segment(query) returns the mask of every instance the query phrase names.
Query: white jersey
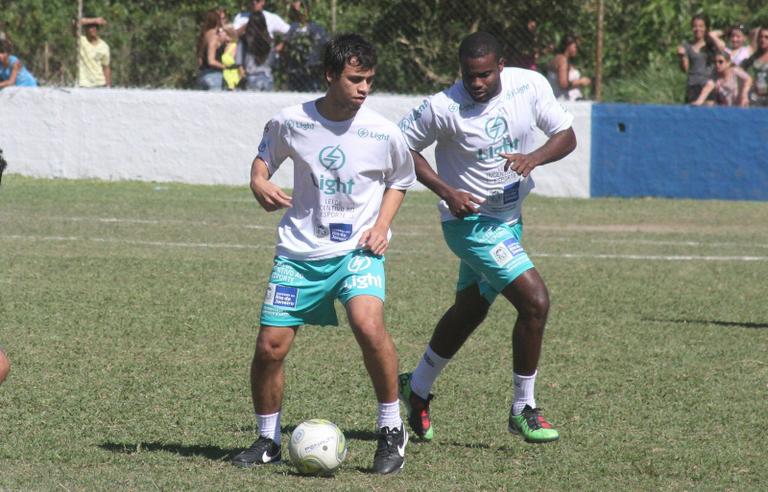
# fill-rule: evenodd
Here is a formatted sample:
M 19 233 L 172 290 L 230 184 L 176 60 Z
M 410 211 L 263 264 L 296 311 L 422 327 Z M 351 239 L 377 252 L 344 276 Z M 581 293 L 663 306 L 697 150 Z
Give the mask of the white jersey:
M 535 134 L 537 126 L 549 137 L 572 126 L 573 118 L 555 98 L 549 82 L 538 72 L 517 68 L 504 68 L 501 74 L 501 92 L 486 103 L 475 102 L 459 81 L 449 88 L 426 99 L 401 120 L 400 126 L 410 147 L 419 152 L 436 141 L 435 156 L 437 171 L 442 180 L 456 189 L 468 192 L 486 201 L 480 206 L 480 214 L 513 224 L 519 221 L 522 201 L 534 186 L 532 177 L 523 178 L 513 171 L 504 171 L 505 160 L 501 153 L 529 153 L 535 149 Z M 457 219 L 442 200 L 439 205 L 442 221 Z
M 299 260 L 320 260 L 344 255 L 356 249 L 363 232 L 373 226 L 378 216 L 383 194 L 386 188 L 406 190 L 415 183 L 414 163 L 408 147 L 397 126 L 374 111 L 362 107 L 352 119 L 343 121 L 330 121 L 321 116 L 316 108 L 316 100 L 286 108 L 266 125 L 258 156 L 266 162 L 271 176 L 285 159 L 290 157 L 294 164 L 294 181 L 291 206 L 283 216 L 278 227 L 277 255 Z

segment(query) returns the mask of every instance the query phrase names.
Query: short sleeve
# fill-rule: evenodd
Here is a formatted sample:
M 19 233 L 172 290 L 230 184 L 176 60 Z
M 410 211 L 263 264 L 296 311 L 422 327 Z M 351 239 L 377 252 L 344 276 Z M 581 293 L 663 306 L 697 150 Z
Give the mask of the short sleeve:
M 573 120 L 573 115 L 566 111 L 562 104 L 556 100 L 551 86 L 547 80 L 542 76 L 537 74 L 534 82 L 535 88 L 534 114 L 537 126 L 549 137 L 572 126 Z
M 394 132 L 390 140 L 388 165 L 385 173 L 384 180 L 387 188 L 391 188 L 401 190 L 406 190 L 412 187 L 416 180 L 415 169 L 413 158 L 402 134 L 398 132 Z
M 268 168 L 270 176 L 274 174 L 280 166 L 283 161 L 289 156 L 290 150 L 287 140 L 287 135 L 286 128 L 281 119 L 278 117 L 269 121 L 265 126 L 263 136 L 258 148 L 258 157 L 262 159 L 266 164 Z
M 416 151 L 420 151 L 432 144 L 436 139 L 437 134 L 434 115 L 432 108 L 432 100 L 430 98 L 424 100 L 419 106 L 413 109 L 401 119 L 399 125 L 408 146 Z
M 279 15 L 271 13 L 264 12 L 264 14 L 268 24 L 268 28 L 270 35 L 278 34 L 283 36 L 287 34 L 288 30 L 290 29 L 290 25 L 283 20 Z

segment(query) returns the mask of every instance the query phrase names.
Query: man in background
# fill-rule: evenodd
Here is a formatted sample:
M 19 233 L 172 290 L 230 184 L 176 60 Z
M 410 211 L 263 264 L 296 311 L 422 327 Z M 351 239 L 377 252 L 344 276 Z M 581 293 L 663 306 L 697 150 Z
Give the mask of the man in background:
M 277 36 L 285 36 L 290 27 L 280 16 L 271 12 L 264 10 L 266 0 L 254 0 L 250 2 L 251 12 L 241 12 L 237 14 L 233 21 L 233 26 L 238 31 L 238 35 L 242 35 L 251 14 L 260 12 L 264 15 L 270 37 L 273 39 Z
M 108 45 L 99 35 L 99 28 L 107 24 L 106 20 L 100 17 L 84 17 L 79 21 L 85 33 L 79 37 L 78 74 L 78 86 L 87 88 L 112 87 L 112 78 L 110 64 L 110 49 Z

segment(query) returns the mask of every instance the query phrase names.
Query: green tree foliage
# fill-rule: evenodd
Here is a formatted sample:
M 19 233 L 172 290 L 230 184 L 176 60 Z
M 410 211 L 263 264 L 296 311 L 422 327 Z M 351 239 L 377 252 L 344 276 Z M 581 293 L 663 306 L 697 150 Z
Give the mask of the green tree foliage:
M 537 48 L 540 53 L 539 68 L 544 66 L 564 33 L 577 33 L 582 41 L 577 65 L 586 75 L 594 75 L 598 0 L 552 0 L 469 2 L 462 0 L 336 0 L 335 31 L 357 31 L 369 37 L 378 46 L 380 61 L 377 80 L 378 91 L 405 93 L 430 93 L 443 87 L 458 77 L 456 50 L 461 37 L 475 30 L 486 30 L 500 37 L 507 60 L 516 60 Z M 733 0 L 728 2 L 709 0 L 605 0 L 603 71 L 606 99 L 619 100 L 630 97 L 653 102 L 673 102 L 680 99 L 684 77 L 676 69 L 675 47 L 690 34 L 689 17 L 702 11 L 710 16 L 713 28 L 726 28 L 731 24 L 768 25 L 768 4 L 763 0 Z M 203 12 L 221 5 L 231 18 L 249 2 L 242 0 L 226 0 L 215 3 L 201 0 L 84 0 L 86 14 L 105 17 L 110 24 L 101 33 L 112 49 L 113 77 L 116 85 L 127 86 L 188 88 L 194 85 L 196 70 L 195 48 Z M 72 23 L 76 15 L 76 0 L 0 0 L 0 19 L 16 47 L 16 51 L 38 78 L 51 85 L 71 85 L 76 73 L 76 54 Z M 309 0 L 313 19 L 332 31 L 334 15 L 331 0 Z M 267 9 L 285 16 L 286 0 L 271 0 Z M 527 27 L 528 20 L 536 20 L 537 32 L 535 39 Z

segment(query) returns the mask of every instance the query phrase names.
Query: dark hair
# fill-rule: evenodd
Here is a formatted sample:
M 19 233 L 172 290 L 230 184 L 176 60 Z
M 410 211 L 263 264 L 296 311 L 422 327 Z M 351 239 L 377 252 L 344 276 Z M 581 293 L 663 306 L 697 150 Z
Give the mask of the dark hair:
M 377 53 L 375 47 L 358 33 L 344 33 L 336 36 L 329 41 L 326 45 L 324 53 L 324 70 L 329 71 L 334 75 L 339 76 L 343 71 L 346 64 L 364 69 L 370 69 L 375 68 L 377 61 Z
M 691 26 L 695 20 L 701 20 L 705 23 L 705 27 L 708 31 L 710 25 L 710 21 L 708 17 L 704 14 L 697 14 L 691 17 Z
M 260 12 L 251 13 L 245 28 L 243 39 L 246 52 L 251 54 L 255 57 L 258 64 L 263 64 L 267 58 L 271 50 L 271 38 L 268 31 L 264 14 Z
M 579 43 L 579 37 L 573 34 L 566 34 L 561 40 L 556 50 L 556 54 L 557 53 L 563 54 L 569 45 L 573 43 Z
M 463 39 L 459 47 L 458 54 L 460 60 L 467 58 L 480 58 L 492 53 L 496 56 L 497 62 L 501 57 L 501 47 L 499 41 L 492 35 L 486 32 L 478 31 L 467 36 Z
M 0 53 L 3 53 L 10 54 L 12 50 L 12 44 L 7 40 L 4 40 L 0 41 Z
M 205 34 L 210 30 L 221 26 L 221 21 L 217 9 L 211 9 L 206 11 L 201 22 L 201 28 L 197 44 L 197 56 L 205 58 Z

